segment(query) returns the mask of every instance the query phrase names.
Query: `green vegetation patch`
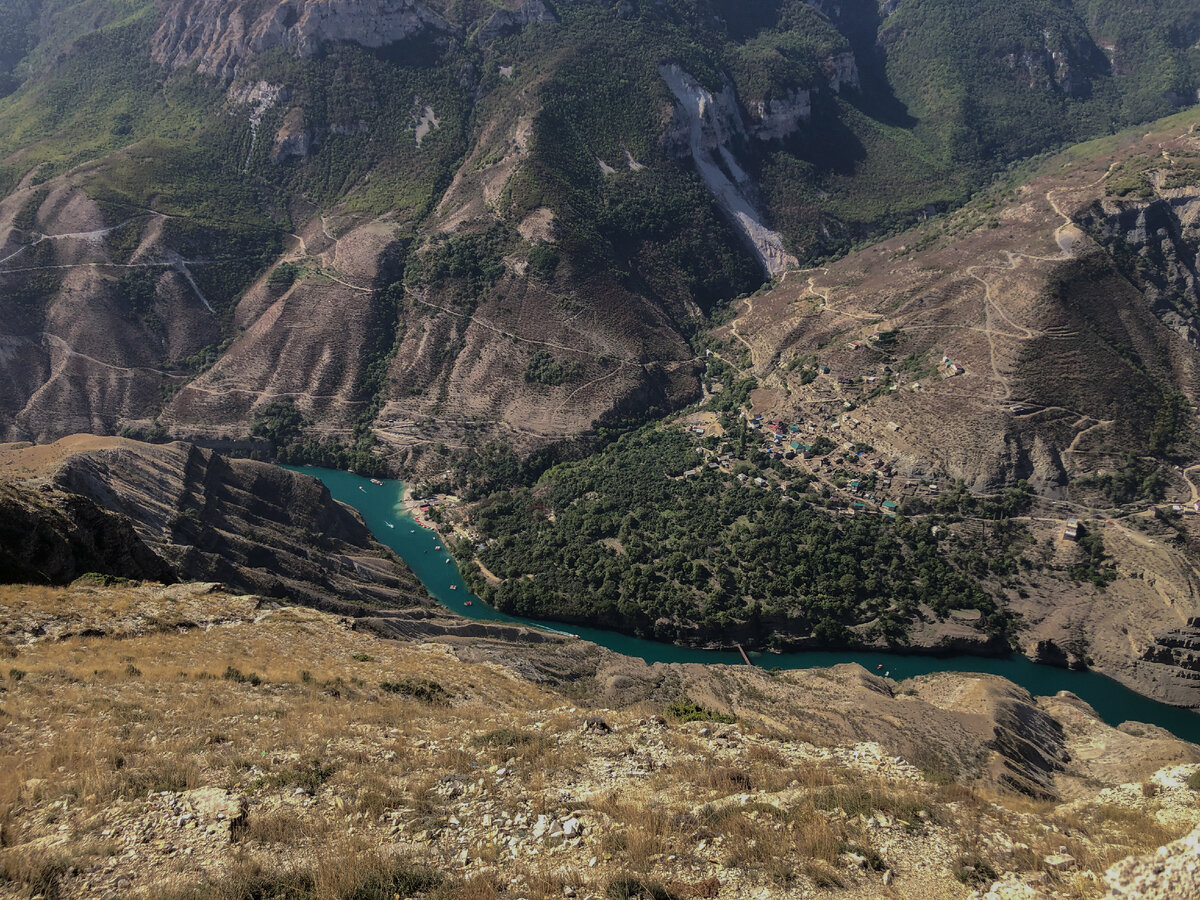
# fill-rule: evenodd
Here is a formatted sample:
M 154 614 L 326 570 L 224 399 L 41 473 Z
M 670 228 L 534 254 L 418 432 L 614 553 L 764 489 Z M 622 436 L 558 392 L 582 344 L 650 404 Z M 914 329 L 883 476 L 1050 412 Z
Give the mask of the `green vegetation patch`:
M 707 709 L 688 697 L 683 696 L 669 704 L 664 711 L 667 718 L 682 723 L 697 721 L 709 721 L 727 724 L 731 724 L 737 721 L 736 716 L 730 715 Z
M 542 349 L 535 352 L 529 361 L 524 372 L 524 379 L 528 382 L 551 386 L 558 385 L 579 378 L 583 372 L 583 367 L 579 362 L 572 360 L 560 362 L 547 350 Z
M 503 581 L 495 586 L 472 574 L 472 588 L 502 610 L 519 615 L 592 623 L 670 641 L 700 635 L 727 640 L 735 632 L 744 643 L 762 647 L 782 636 L 813 636 L 823 644 L 850 645 L 859 640 L 855 626 L 899 644 L 905 642 L 909 624 L 923 603 L 943 618 L 955 609 L 980 609 L 983 630 L 1004 634 L 1009 618 L 976 583 L 953 564 L 928 522 L 894 521 L 872 516 L 834 517 L 804 498 L 787 497 L 770 481 L 761 485 L 703 465 L 706 458 L 680 429 L 651 427 L 625 436 L 592 458 L 551 468 L 533 488 L 501 490 L 476 505 L 471 518 L 486 543 L 476 557 Z

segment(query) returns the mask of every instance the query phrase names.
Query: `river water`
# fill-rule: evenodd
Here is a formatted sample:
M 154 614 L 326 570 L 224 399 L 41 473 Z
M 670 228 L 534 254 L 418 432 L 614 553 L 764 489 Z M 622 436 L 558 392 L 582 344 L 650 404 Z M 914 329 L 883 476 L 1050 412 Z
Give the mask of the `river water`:
M 321 479 L 336 499 L 358 510 L 377 540 L 394 550 L 406 561 L 431 595 L 452 612 L 472 619 L 508 622 L 574 634 L 619 653 L 652 662 L 744 664 L 738 652 L 698 650 L 637 638 L 610 631 L 513 617 L 491 608 L 469 591 L 447 549 L 436 550 L 442 539 L 405 513 L 402 505 L 403 483 L 392 479 L 379 486 L 351 473 L 313 467 L 286 467 Z M 1020 654 L 1004 658 L 965 656 L 940 657 L 868 651 L 807 651 L 783 654 L 749 653 L 756 665 L 786 669 L 825 667 L 853 661 L 876 673 L 888 672 L 896 680 L 938 671 L 982 672 L 1002 676 L 1037 695 L 1051 695 L 1066 689 L 1086 701 L 1112 726 L 1130 720 L 1157 725 L 1184 739 L 1200 744 L 1200 714 L 1150 700 L 1095 672 L 1076 672 L 1032 663 Z

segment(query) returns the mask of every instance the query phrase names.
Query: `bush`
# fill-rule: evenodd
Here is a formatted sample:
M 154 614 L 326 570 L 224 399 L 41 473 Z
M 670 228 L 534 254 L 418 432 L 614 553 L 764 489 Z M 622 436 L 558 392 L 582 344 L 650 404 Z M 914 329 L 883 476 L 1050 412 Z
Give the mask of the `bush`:
M 535 741 L 535 735 L 529 732 L 508 728 L 500 728 L 472 738 L 471 744 L 476 747 L 504 747 L 515 748 L 530 745 Z
M 447 705 L 452 695 L 448 692 L 438 683 L 432 680 L 415 678 L 405 678 L 395 682 L 385 681 L 380 683 L 380 689 L 388 693 L 397 694 L 432 705 Z
M 243 674 L 239 669 L 231 665 L 226 670 L 223 675 L 224 679 L 240 684 L 247 683 L 253 686 L 258 686 L 262 684 L 263 679 L 256 673 Z
M 551 386 L 558 385 L 578 377 L 582 374 L 583 368 L 577 361 L 558 362 L 551 353 L 545 350 L 539 350 L 531 358 L 524 372 L 524 381 Z
M 533 246 L 528 254 L 529 270 L 534 276 L 544 281 L 550 280 L 557 269 L 559 262 L 559 255 L 557 251 L 552 245 L 545 243 L 538 243 Z
M 996 869 L 985 859 L 977 855 L 960 856 L 954 868 L 955 877 L 965 885 L 977 887 L 985 887 L 995 881 L 998 876 Z
M 710 721 L 719 723 L 732 724 L 738 720 L 734 716 L 713 711 L 701 706 L 691 699 L 685 696 L 676 700 L 666 707 L 665 716 L 680 723 L 695 721 Z
M 294 264 L 284 263 L 276 267 L 268 278 L 268 286 L 276 290 L 285 290 L 295 282 L 301 271 Z
M 659 882 L 630 876 L 619 876 L 609 881 L 605 891 L 605 897 L 609 900 L 674 900 L 675 895 Z

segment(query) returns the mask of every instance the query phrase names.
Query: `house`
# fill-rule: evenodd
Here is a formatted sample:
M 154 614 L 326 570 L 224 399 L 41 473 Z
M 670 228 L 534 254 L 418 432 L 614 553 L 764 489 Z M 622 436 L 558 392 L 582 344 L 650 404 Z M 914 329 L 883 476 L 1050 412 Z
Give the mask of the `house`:
M 1078 530 L 1079 526 L 1077 518 L 1069 518 L 1063 533 L 1063 540 L 1075 542 L 1078 538 Z
M 887 500 L 880 504 L 885 515 L 891 518 L 896 518 L 898 507 L 898 502 L 891 500 Z

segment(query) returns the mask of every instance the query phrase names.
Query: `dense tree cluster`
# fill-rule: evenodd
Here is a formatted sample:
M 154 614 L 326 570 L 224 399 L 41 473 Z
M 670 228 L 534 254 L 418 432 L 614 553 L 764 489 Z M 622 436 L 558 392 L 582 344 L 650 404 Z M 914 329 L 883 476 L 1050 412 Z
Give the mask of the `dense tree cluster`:
M 911 621 L 925 607 L 941 617 L 960 607 L 981 610 L 985 630 L 1000 634 L 1009 627 L 1006 616 L 974 580 L 954 568 L 930 524 L 889 520 L 876 516 L 834 517 L 811 502 L 816 497 L 786 498 L 774 478 L 761 484 L 710 468 L 686 434 L 671 428 L 651 428 L 626 436 L 595 457 L 551 468 L 534 487 L 500 491 L 474 509 L 473 522 L 488 540 L 477 558 L 504 582 L 494 587 L 473 579 L 486 598 L 509 613 L 592 622 L 665 639 L 701 634 L 719 640 L 734 627 L 746 642 L 766 645 L 775 636 L 814 636 L 827 643 L 853 643 L 858 637 L 848 629 L 865 624 L 867 633 L 903 644 Z

